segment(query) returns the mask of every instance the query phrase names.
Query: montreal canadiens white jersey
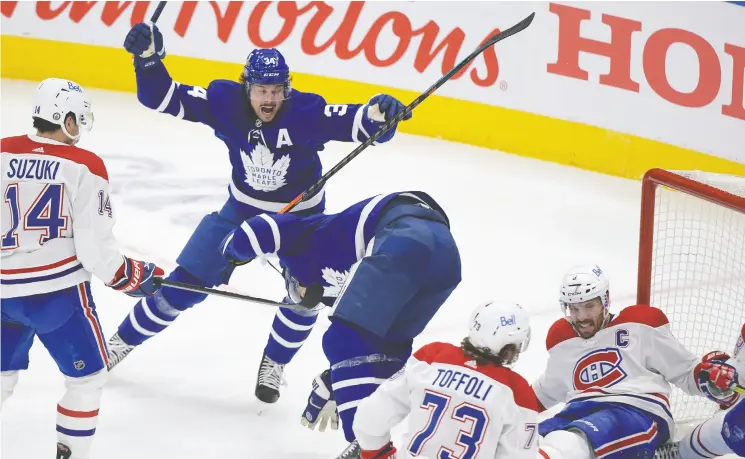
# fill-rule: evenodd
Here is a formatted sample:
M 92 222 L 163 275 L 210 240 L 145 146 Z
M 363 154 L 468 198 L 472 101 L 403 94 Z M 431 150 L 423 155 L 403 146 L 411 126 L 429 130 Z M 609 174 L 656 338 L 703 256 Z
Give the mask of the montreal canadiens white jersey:
M 2 210 L 2 263 L 0 275 L 2 299 L 56 291 L 91 280 L 91 272 L 106 283 L 112 280 L 123 261 L 112 232 L 114 218 L 109 199 L 107 171 L 102 160 L 94 153 L 49 139 L 31 135 L 2 138 L 2 187 L 4 200 Z
M 691 395 L 700 395 L 694 375 L 694 368 L 701 359 L 687 350 L 671 333 L 667 317 L 660 309 L 641 305 L 626 308 L 611 319 L 607 326 L 590 339 L 580 338 L 567 319 L 561 319 L 554 323 L 547 334 L 546 345 L 549 355 L 546 371 L 532 386 L 542 406 L 548 408 L 561 402 L 571 403 L 585 401 L 619 403 L 633 406 L 662 418 L 668 425 L 671 435 L 674 435 L 674 426 L 669 401 L 672 383 Z
M 412 356 L 404 369 L 385 382 L 368 398 L 361 402 L 355 415 L 354 430 L 361 447 L 370 450 L 379 449 L 390 441 L 390 430 L 410 414 L 405 447 L 411 455 L 438 459 L 442 452 L 448 452 L 450 457 L 474 459 L 535 459 L 537 455 L 537 419 L 538 403 L 530 386 L 523 377 L 507 368 L 490 365 L 478 365 L 458 347 L 447 343 L 433 343 L 423 347 Z

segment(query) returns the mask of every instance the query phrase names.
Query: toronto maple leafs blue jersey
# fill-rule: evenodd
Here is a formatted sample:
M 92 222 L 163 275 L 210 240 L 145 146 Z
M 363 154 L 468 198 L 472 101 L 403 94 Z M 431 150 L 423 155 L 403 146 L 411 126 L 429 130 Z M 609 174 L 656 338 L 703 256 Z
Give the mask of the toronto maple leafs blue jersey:
M 214 129 L 215 135 L 227 145 L 232 169 L 232 178 L 229 188 L 231 198 L 267 212 L 279 212 L 285 204 L 306 190 L 320 178 L 323 169 L 318 155 L 326 143 L 333 140 L 363 142 L 376 132 L 381 124 L 366 117 L 366 104 L 329 105 L 320 95 L 292 90 L 289 98 L 285 100 L 274 120 L 268 123 L 260 121 L 251 108 L 242 83 L 226 80 L 213 80 L 207 88 L 182 84 L 173 80 L 161 61 L 147 69 L 136 68 L 138 98 L 146 107 L 189 121 L 203 123 Z M 309 209 L 319 204 L 324 199 L 324 189 L 314 196 L 296 206 L 295 211 Z M 395 126 L 378 139 L 377 143 L 387 142 L 394 135 Z
M 330 215 L 318 214 L 302 217 L 289 214 L 263 214 L 245 221 L 237 231 L 242 231 L 249 237 L 240 239 L 246 243 L 234 241 L 231 250 L 239 253 L 242 260 L 276 253 L 283 265 L 301 285 L 321 284 L 324 288 L 323 303 L 330 306 L 338 295 L 353 265 L 369 254 L 380 218 L 387 204 L 396 197 L 408 198 L 411 202 L 440 213 L 442 223 L 448 224 L 447 217 L 441 207 L 426 192 L 410 191 L 375 196 L 355 204 L 340 213 Z M 222 245 L 223 252 L 233 239 L 231 234 Z

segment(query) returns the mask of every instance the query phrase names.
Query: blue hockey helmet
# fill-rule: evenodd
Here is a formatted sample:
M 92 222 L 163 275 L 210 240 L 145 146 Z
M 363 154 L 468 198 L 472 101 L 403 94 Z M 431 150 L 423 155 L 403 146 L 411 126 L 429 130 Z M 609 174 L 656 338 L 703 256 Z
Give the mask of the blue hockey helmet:
M 252 85 L 257 84 L 267 85 L 274 84 L 282 84 L 284 87 L 284 99 L 289 98 L 291 90 L 291 81 L 290 70 L 283 55 L 275 48 L 264 49 L 260 48 L 254 50 L 248 55 L 242 76 L 242 80 L 247 94 L 250 99 L 250 90 Z

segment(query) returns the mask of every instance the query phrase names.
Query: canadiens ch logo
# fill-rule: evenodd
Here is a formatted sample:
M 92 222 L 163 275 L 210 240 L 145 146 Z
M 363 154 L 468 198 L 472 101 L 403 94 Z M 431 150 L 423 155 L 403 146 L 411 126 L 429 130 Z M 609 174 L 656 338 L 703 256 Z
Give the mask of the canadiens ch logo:
M 627 374 L 621 367 L 622 357 L 621 352 L 616 348 L 607 348 L 594 351 L 586 355 L 579 360 L 574 369 L 573 378 L 574 388 L 581 391 L 586 390 L 592 387 L 609 387 L 614 385 L 626 378 Z

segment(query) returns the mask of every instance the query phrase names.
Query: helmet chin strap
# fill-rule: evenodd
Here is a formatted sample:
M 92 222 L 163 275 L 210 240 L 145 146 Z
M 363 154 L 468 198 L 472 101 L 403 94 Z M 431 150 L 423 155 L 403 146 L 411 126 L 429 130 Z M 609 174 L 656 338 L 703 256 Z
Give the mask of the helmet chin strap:
M 62 130 L 65 135 L 73 141 L 72 145 L 75 145 L 79 140 L 81 135 L 81 131 L 79 128 L 79 132 L 78 135 L 74 136 L 70 134 L 66 128 L 65 123 L 64 121 L 61 125 Z

